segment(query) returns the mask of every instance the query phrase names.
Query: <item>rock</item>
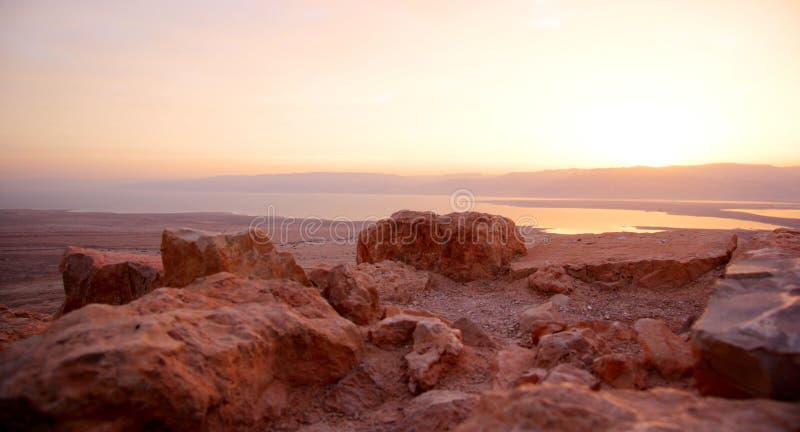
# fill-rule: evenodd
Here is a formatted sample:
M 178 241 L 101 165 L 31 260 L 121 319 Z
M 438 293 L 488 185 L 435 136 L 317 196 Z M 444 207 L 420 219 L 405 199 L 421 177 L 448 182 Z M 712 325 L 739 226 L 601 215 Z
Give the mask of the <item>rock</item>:
M 322 293 L 332 306 L 343 316 L 360 325 L 366 325 L 377 321 L 382 317 L 383 313 L 378 293 L 375 288 L 376 282 L 371 276 L 354 270 L 353 266 L 349 264 L 342 264 L 330 270 L 327 286 Z
M 495 348 L 496 346 L 491 336 L 478 325 L 468 318 L 462 317 L 455 322 L 452 327 L 460 330 L 463 343 L 470 346 L 485 348 Z
M 737 237 L 725 231 L 699 233 L 694 230 L 672 230 L 667 233 L 632 233 L 621 238 L 612 233 L 585 235 L 582 242 L 575 242 L 571 236 L 553 237 L 552 242 L 545 247 L 537 246 L 530 248 L 527 255 L 512 262 L 510 266 L 512 276 L 519 280 L 546 268 L 562 268 L 566 274 L 582 282 L 608 288 L 652 288 L 665 289 L 682 287 L 692 282 L 704 274 L 728 262 L 737 244 Z M 666 242 L 661 242 L 663 236 L 667 236 Z
M 621 354 L 608 354 L 596 358 L 593 362 L 592 369 L 602 380 L 614 388 L 625 389 L 644 389 L 647 385 L 647 376 L 640 359 L 631 357 Z
M 474 212 L 454 213 L 440 216 L 430 212 L 406 211 L 395 212 L 390 218 L 381 220 L 359 233 L 357 252 L 358 263 L 375 263 L 386 260 L 402 261 L 421 270 L 428 270 L 439 273 L 461 282 L 492 277 L 507 271 L 512 259 L 527 252 L 512 220 L 504 217 Z
M 565 273 L 562 268 L 556 267 L 545 267 L 528 276 L 527 281 L 529 288 L 534 291 L 544 293 L 571 293 L 574 289 L 576 285 L 576 281 L 570 276 Z
M 404 380 L 405 359 L 396 353 L 390 352 L 377 352 L 368 349 L 364 354 L 362 362 L 347 375 L 334 385 L 325 397 L 324 406 L 328 409 L 345 415 L 352 418 L 357 418 L 376 409 L 386 401 L 398 395 L 405 395 L 408 391 Z
M 599 431 L 795 431 L 800 423 L 800 404 L 763 400 L 740 401 L 701 397 L 685 391 L 663 388 L 644 391 L 622 390 L 592 391 L 585 387 L 568 384 L 545 384 L 534 386 L 525 386 L 509 391 L 499 391 L 484 393 L 472 415 L 454 430 L 462 432 L 527 430 L 549 432 Z
M 414 331 L 419 321 L 426 318 L 420 316 L 405 314 L 399 314 L 385 318 L 370 329 L 368 335 L 369 341 L 375 345 L 382 347 L 389 348 L 400 346 L 412 341 Z
M 161 252 L 165 275 L 164 282 L 167 287 L 184 287 L 197 278 L 221 272 L 229 272 L 245 278 L 258 279 L 285 279 L 295 281 L 305 285 L 311 285 L 304 271 L 295 261 L 290 253 L 278 252 L 274 246 L 268 239 L 259 237 L 256 233 L 249 231 L 232 234 L 213 233 L 190 229 L 181 229 L 175 230 L 167 229 L 162 233 Z
M 637 339 L 643 350 L 645 362 L 654 366 L 659 373 L 666 378 L 679 378 L 691 372 L 693 364 L 691 346 L 681 338 L 670 331 L 666 324 L 660 320 L 645 318 L 636 321 L 634 325 Z
M 414 342 L 412 352 L 405 356 L 408 364 L 409 382 L 409 388 L 413 394 L 427 390 L 435 386 L 441 375 L 455 363 L 463 347 L 459 330 L 452 329 L 439 320 L 425 317 L 418 322 L 413 335 Z
M 727 267 L 724 279 L 719 280 L 703 316 L 692 327 L 692 341 L 695 360 L 695 378 L 699 390 L 704 394 L 732 397 L 766 397 L 790 400 L 800 400 L 800 313 L 800 232 L 783 229 L 755 236 Z
M 91 303 L 99 303 L 117 305 L 128 303 L 162 285 L 160 256 L 154 255 L 103 251 L 73 247 L 68 247 L 65 251 L 59 266 L 63 281 L 65 294 L 64 304 L 56 314 L 56 318 Z
M 426 271 L 421 271 L 401 262 L 387 260 L 372 264 L 368 263 L 360 263 L 353 269 L 358 273 L 367 275 L 372 278 L 381 300 L 401 304 L 407 304 L 413 301 L 417 293 L 429 290 L 430 274 Z
M 315 289 L 287 280 L 244 280 L 232 274 L 222 273 L 197 281 L 184 289 L 160 288 L 124 306 L 92 304 L 72 312 L 54 322 L 42 334 L 25 339 L 0 352 L 0 429 L 111 430 L 117 428 L 129 430 L 157 429 L 168 430 L 243 430 L 268 428 L 269 423 L 287 403 L 287 393 L 296 387 L 331 383 L 346 375 L 358 362 L 363 345 L 357 326 L 337 314 Z
M 335 411 L 351 416 L 376 408 L 382 404 L 385 399 L 384 392 L 364 367 L 358 367 L 335 385 L 325 400 L 326 407 Z
M 38 334 L 45 330 L 49 324 L 52 318 L 50 315 L 40 313 L 8 308 L 4 305 L 0 305 L 0 350 L 4 349 L 13 342 Z
M 524 333 L 530 333 L 534 345 L 537 344 L 542 336 L 564 330 L 566 326 L 557 307 L 554 303 L 548 301 L 539 305 L 529 308 L 523 311 L 520 316 L 520 330 Z
M 539 342 L 536 359 L 534 365 L 541 368 L 550 369 L 561 363 L 570 363 L 580 367 L 588 369 L 591 365 L 595 356 L 605 350 L 605 345 L 593 330 L 585 328 L 575 328 L 543 336 Z
M 593 374 L 583 369 L 578 368 L 568 363 L 564 363 L 557 366 L 547 374 L 542 383 L 549 384 L 569 383 L 589 388 L 595 390 L 599 388 L 600 382 Z
M 535 360 L 536 352 L 532 350 L 513 345 L 498 352 L 496 359 L 496 371 L 494 379 L 494 387 L 498 389 L 505 389 L 510 387 L 515 384 L 525 372 L 531 368 Z
M 331 269 L 334 267 L 330 265 L 320 265 L 307 271 L 307 276 L 312 286 L 316 287 L 322 293 L 328 286 L 328 281 Z
M 432 431 L 446 431 L 457 425 L 470 415 L 477 402 L 477 397 L 460 391 L 446 390 L 431 390 L 413 398 L 404 409 L 406 421 L 398 430 L 423 432 Z

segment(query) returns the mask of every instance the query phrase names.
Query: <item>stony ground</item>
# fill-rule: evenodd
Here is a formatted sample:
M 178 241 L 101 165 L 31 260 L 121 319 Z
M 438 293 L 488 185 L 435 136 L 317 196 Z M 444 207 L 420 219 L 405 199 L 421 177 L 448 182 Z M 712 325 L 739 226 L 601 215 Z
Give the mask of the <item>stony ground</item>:
M 689 327 L 704 312 L 715 283 L 724 270 L 724 263 L 711 268 L 691 283 L 676 287 L 628 287 L 575 281 L 570 291 L 563 294 L 544 293 L 531 288 L 526 278 L 514 273 L 492 279 L 460 283 L 432 273 L 425 287 L 414 291 L 409 299 L 382 299 L 382 304 L 400 312 L 412 310 L 442 318 L 451 325 L 466 319 L 477 326 L 477 330 L 462 330 L 465 343 L 456 363 L 441 375 L 433 394 L 452 402 L 452 397 L 469 399 L 493 389 L 505 388 L 532 364 L 537 349 L 529 332 L 521 328 L 520 317 L 526 310 L 553 300 L 567 326 L 597 326 L 616 322 L 627 333 L 638 319 L 653 318 L 663 321 L 672 332 L 687 341 Z M 173 215 L 165 221 L 150 215 L 105 215 L 56 212 L 0 212 L 0 271 L 0 305 L 4 305 L 0 328 L 1 342 L 40 332 L 49 317 L 63 303 L 63 289 L 56 266 L 67 244 L 111 250 L 154 253 L 158 251 L 163 225 L 188 226 L 208 230 L 240 230 L 248 227 L 250 218 L 228 215 Z M 299 387 L 288 393 L 285 411 L 269 425 L 271 430 L 347 430 L 362 431 L 429 430 L 431 425 L 417 420 L 427 418 L 424 409 L 417 410 L 415 394 L 409 391 L 405 357 L 412 348 L 408 344 L 385 348 L 367 344 L 362 362 L 345 378 L 330 385 Z M 612 234 L 564 236 L 535 232 L 530 235 L 531 252 L 524 260 L 526 265 L 647 258 L 647 251 L 661 259 L 689 256 L 708 245 L 712 238 L 737 235 L 740 242 L 747 242 L 753 232 L 679 231 L 654 235 Z M 321 239 L 304 242 L 295 231 L 276 244 L 279 250 L 290 252 L 306 270 L 356 262 L 355 243 Z M 646 371 L 645 388 L 677 388 L 695 394 L 692 376 L 665 378 L 651 368 Z M 628 334 L 607 339 L 607 352 L 641 358 L 643 348 Z M 366 341 L 371 328 L 359 327 Z M 629 245 L 621 252 L 614 245 Z M 602 389 L 612 388 L 603 382 Z

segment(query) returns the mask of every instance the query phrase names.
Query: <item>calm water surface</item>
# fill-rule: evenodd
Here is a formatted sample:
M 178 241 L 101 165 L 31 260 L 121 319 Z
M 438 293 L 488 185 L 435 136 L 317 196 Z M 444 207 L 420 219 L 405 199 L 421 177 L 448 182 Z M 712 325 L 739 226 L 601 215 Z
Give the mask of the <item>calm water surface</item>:
M 93 191 L 49 191 L 18 193 L 3 190 L 0 194 L 0 208 L 69 209 L 77 211 L 139 213 L 202 212 L 231 212 L 249 215 L 273 215 L 300 217 L 317 217 L 325 219 L 342 218 L 357 220 L 385 217 L 400 209 L 431 210 L 441 214 L 451 212 L 451 197 L 447 195 L 380 195 L 358 194 L 326 194 L 312 193 L 302 194 L 172 191 L 126 191 L 97 189 Z M 489 197 L 479 197 L 474 206 L 475 210 L 504 215 L 522 224 L 533 225 L 557 233 L 578 233 L 624 231 L 648 231 L 637 227 L 709 228 L 723 229 L 743 228 L 750 229 L 773 229 L 779 225 L 729 218 L 674 215 L 659 211 L 588 208 L 528 207 L 488 203 Z M 741 205 L 741 211 L 768 216 L 800 218 L 800 208 L 792 210 L 747 210 L 745 205 Z M 514 198 L 498 198 L 508 201 Z

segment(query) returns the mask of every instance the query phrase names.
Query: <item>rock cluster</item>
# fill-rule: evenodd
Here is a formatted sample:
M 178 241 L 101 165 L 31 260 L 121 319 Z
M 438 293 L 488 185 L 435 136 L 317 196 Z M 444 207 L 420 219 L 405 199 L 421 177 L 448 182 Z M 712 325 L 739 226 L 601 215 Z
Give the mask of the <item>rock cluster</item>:
M 411 352 L 405 356 L 408 368 L 409 388 L 412 393 L 417 393 L 431 388 L 436 385 L 441 375 L 454 364 L 463 347 L 460 330 L 452 328 L 440 319 L 406 314 L 399 314 L 387 318 L 378 323 L 369 331 L 369 340 L 376 345 L 386 347 L 393 347 L 409 343 L 413 344 Z
M 156 288 L 162 286 L 161 261 L 160 257 L 155 255 L 102 251 L 68 246 L 58 267 L 62 274 L 65 296 L 64 303 L 56 315 L 57 317 L 91 303 L 124 304 L 142 296 Z
M 505 217 L 474 212 L 455 213 L 440 215 L 430 212 L 399 211 L 367 228 L 359 233 L 357 249 L 358 262 L 376 263 L 385 260 L 401 261 L 420 269 L 439 273 L 458 281 L 468 281 L 495 276 L 507 271 L 512 259 L 526 253 L 526 247 L 516 230 L 514 222 Z
M 727 267 L 724 279 L 720 280 L 703 316 L 694 325 L 692 331 L 693 347 L 696 359 L 695 378 L 702 393 L 725 396 L 750 396 L 800 400 L 800 301 L 800 231 L 781 229 L 772 233 L 759 235 L 751 241 L 749 247 L 743 249 Z
M 64 430 L 109 430 L 128 429 L 211 430 L 259 428 L 282 411 L 293 386 L 328 383 L 343 377 L 358 362 L 363 344 L 356 326 L 338 315 L 314 289 L 286 280 L 245 280 L 229 273 L 218 273 L 182 289 L 162 288 L 124 306 L 88 305 L 55 321 L 44 333 L 19 342 L 0 352 L 0 423 L 9 429 L 58 426 Z

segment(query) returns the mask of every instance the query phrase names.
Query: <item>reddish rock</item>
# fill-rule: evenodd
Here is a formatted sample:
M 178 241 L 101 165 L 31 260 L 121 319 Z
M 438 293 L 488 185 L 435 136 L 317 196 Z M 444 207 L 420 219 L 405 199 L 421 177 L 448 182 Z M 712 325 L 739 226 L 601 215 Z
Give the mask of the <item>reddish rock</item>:
M 446 390 L 431 390 L 413 398 L 404 409 L 406 421 L 399 430 L 408 431 L 444 431 L 449 430 L 460 423 L 470 415 L 477 402 L 478 397 L 460 391 Z
M 527 252 L 512 220 L 504 217 L 474 212 L 454 213 L 440 216 L 430 212 L 400 211 L 362 231 L 358 239 L 357 258 L 359 263 L 375 263 L 386 260 L 395 260 L 404 262 L 422 270 L 428 270 L 443 274 L 457 281 L 467 281 L 492 277 L 507 271 L 512 259 Z
M 492 337 L 477 324 L 468 318 L 464 317 L 459 319 L 453 323 L 452 327 L 461 331 L 462 341 L 467 345 L 482 348 L 496 348 L 496 345 L 492 339 Z
M 330 272 L 333 266 L 327 265 L 321 265 L 307 271 L 307 276 L 312 286 L 316 287 L 321 292 L 327 289 Z
M 528 286 L 533 291 L 544 293 L 570 293 L 575 289 L 577 281 L 565 273 L 563 269 L 558 267 L 545 267 L 528 276 L 527 280 Z
M 533 350 L 513 345 L 499 351 L 496 358 L 496 372 L 494 378 L 494 388 L 501 389 L 509 388 L 517 382 L 523 374 L 530 370 L 535 360 L 536 354 Z
M 403 304 L 407 304 L 413 301 L 417 293 L 423 292 L 429 289 L 430 275 L 427 271 L 420 271 L 409 265 L 401 262 L 387 260 L 372 264 L 368 263 L 361 263 L 354 267 L 355 272 L 369 276 L 375 281 L 375 287 L 382 301 Z
M 599 388 L 601 382 L 591 373 L 586 370 L 578 368 L 568 363 L 564 363 L 557 366 L 547 374 L 542 383 L 547 384 L 552 384 L 569 383 L 589 388 L 595 390 Z
M 646 388 L 647 382 L 647 376 L 640 359 L 620 354 L 607 354 L 594 359 L 592 369 L 604 382 L 615 388 L 624 389 L 642 389 Z
M 377 321 L 383 316 L 383 312 L 378 293 L 375 287 L 377 283 L 374 278 L 367 274 L 355 270 L 351 264 L 342 264 L 330 270 L 326 286 L 322 293 L 332 306 L 343 316 L 360 325 L 366 325 Z
M 662 388 L 645 391 L 621 390 L 593 391 L 585 387 L 568 384 L 544 384 L 535 386 L 525 386 L 513 390 L 484 393 L 472 415 L 454 430 L 464 432 L 526 430 L 548 432 L 619 431 L 760 431 L 796 431 L 800 420 L 800 404 L 763 400 L 739 401 L 714 398 L 706 398 L 684 391 Z
M 156 255 L 103 251 L 73 247 L 67 247 L 58 268 L 62 275 L 65 294 L 65 301 L 55 317 L 57 317 L 92 303 L 121 305 L 140 297 L 162 285 L 161 264 L 160 257 Z
M 51 315 L 17 309 L 12 309 L 0 304 L 0 350 L 4 349 L 10 344 L 14 342 L 43 332 L 49 324 L 52 318 Z
M 575 328 L 543 336 L 539 342 L 537 349 L 537 355 L 534 365 L 541 368 L 550 369 L 561 363 L 569 363 L 587 369 L 591 366 L 595 356 L 605 351 L 605 344 L 592 329 L 585 328 Z
M 800 304 L 800 231 L 780 229 L 773 232 L 757 235 L 740 251 L 726 269 L 724 278 L 718 282 L 704 314 L 692 327 L 692 341 L 695 360 L 695 379 L 701 393 L 731 397 L 767 397 L 791 400 L 800 400 Z
M 441 375 L 455 363 L 463 347 L 459 330 L 452 329 L 438 319 L 424 318 L 418 322 L 413 334 L 414 343 L 412 352 L 405 356 L 408 364 L 409 388 L 412 393 L 428 390 L 437 384 Z
M 161 252 L 165 276 L 164 281 L 166 286 L 175 287 L 186 286 L 197 278 L 221 272 L 229 272 L 245 278 L 258 279 L 285 279 L 295 281 L 305 285 L 311 285 L 304 271 L 295 261 L 290 253 L 278 252 L 272 243 L 247 231 L 234 234 L 213 233 L 190 229 L 166 230 L 162 233 Z
M 378 323 L 369 331 L 368 336 L 371 343 L 381 347 L 390 348 L 400 346 L 412 341 L 413 334 L 418 322 L 426 317 L 406 314 L 398 314 L 386 318 Z
M 518 387 L 524 385 L 529 385 L 542 383 L 548 376 L 548 371 L 544 369 L 540 368 L 533 368 L 520 375 L 518 379 L 514 382 L 513 387 Z
M 57 320 L 43 333 L 16 343 L 0 353 L 0 429 L 111 430 L 163 429 L 168 430 L 239 430 L 268 429 L 270 420 L 282 411 L 294 387 L 332 383 L 347 374 L 359 361 L 363 341 L 356 326 L 339 316 L 316 290 L 287 280 L 244 280 L 232 274 L 222 273 L 200 280 L 184 289 L 160 288 L 124 306 L 88 305 Z
M 538 343 L 543 336 L 561 331 L 563 331 L 566 327 L 558 308 L 554 303 L 548 301 L 539 305 L 531 307 L 523 311 L 520 317 L 520 330 L 525 333 L 530 333 L 534 345 Z
M 655 367 L 661 375 L 667 378 L 679 378 L 690 373 L 693 365 L 691 346 L 680 337 L 671 332 L 663 321 L 654 319 L 645 318 L 637 320 L 634 326 L 637 339 L 643 350 L 645 362 Z

